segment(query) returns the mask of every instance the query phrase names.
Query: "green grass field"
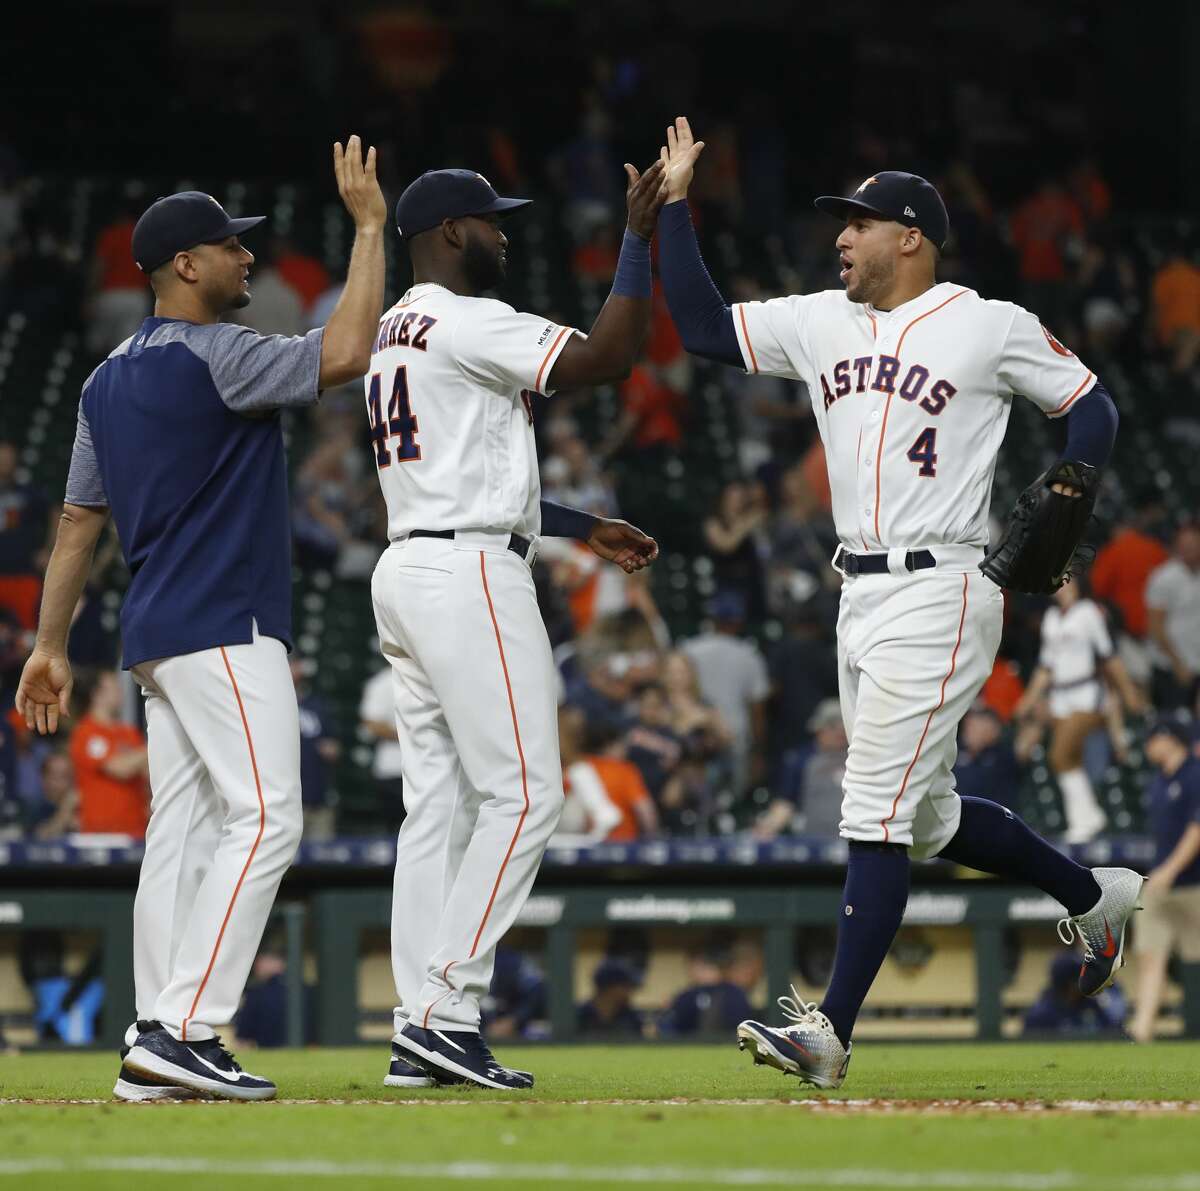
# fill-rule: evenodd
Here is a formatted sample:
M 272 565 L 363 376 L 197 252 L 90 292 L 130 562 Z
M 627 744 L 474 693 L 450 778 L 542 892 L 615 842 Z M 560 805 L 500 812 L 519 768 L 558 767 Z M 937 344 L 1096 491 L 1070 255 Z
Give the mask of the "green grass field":
M 993 1191 L 1200 1191 L 1200 1045 L 1179 1043 L 1139 1049 L 1130 1044 L 863 1045 L 841 1093 L 817 1095 L 728 1047 L 621 1047 L 501 1048 L 502 1060 L 534 1070 L 539 1081 L 532 1093 L 503 1094 L 457 1089 L 397 1092 L 381 1087 L 387 1048 L 246 1053 L 247 1065 L 278 1081 L 281 1100 L 270 1104 L 195 1103 L 139 1106 L 108 1102 L 117 1063 L 108 1054 L 31 1054 L 0 1059 L 0 1189 L 201 1187 L 249 1176 L 266 1188 L 446 1187 L 471 1183 L 491 1189 L 578 1187 L 776 1187 Z M 1193 1101 L 1190 1107 L 1161 1108 L 1162 1101 Z

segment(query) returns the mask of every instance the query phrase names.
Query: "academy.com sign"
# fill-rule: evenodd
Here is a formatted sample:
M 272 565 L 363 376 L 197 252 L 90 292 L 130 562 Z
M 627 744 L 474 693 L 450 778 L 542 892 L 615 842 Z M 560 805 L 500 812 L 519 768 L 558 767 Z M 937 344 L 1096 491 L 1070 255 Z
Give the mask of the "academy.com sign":
M 606 920 L 618 922 L 643 922 L 662 921 L 678 923 L 728 921 L 735 919 L 737 914 L 736 901 L 731 898 L 675 898 L 647 895 L 638 897 L 612 899 L 605 905 Z

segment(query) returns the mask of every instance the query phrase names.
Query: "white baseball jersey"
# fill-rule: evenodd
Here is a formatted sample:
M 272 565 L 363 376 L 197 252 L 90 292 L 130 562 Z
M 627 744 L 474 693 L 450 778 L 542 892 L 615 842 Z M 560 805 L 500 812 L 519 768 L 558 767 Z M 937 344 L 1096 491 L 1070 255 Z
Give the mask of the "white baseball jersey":
M 1102 610 L 1091 600 L 1082 598 L 1065 610 L 1055 605 L 1047 610 L 1042 620 L 1039 664 L 1050 672 L 1052 682 L 1049 699 L 1051 715 L 1062 718 L 1074 711 L 1098 712 L 1104 705 L 1104 686 L 1099 675 L 1100 667 L 1115 651 Z
M 1065 610 L 1057 606 L 1050 607 L 1044 615 L 1041 628 L 1041 644 L 1039 664 L 1049 670 L 1054 685 L 1063 686 L 1094 679 L 1101 664 L 1113 655 L 1114 648 L 1103 613 L 1092 600 L 1081 599 Z
M 1024 395 L 1051 417 L 1061 416 L 1093 386 L 1096 377 L 1029 312 L 1011 303 L 982 299 L 975 291 L 944 282 L 889 312 L 850 301 L 841 289 L 734 305 L 734 322 L 747 371 L 800 379 L 807 384 L 826 451 L 837 532 L 846 550 L 873 551 L 940 544 L 986 545 L 987 518 L 995 459 L 1004 435 L 1013 394 Z
M 517 532 L 528 537 L 540 533 L 540 489 L 531 404 L 533 394 L 549 395 L 548 376 L 573 330 L 491 299 L 460 296 L 433 282 L 412 286 L 382 318 L 365 384 L 370 432 L 388 515 L 389 540 L 399 541 L 413 529 Z
M 995 463 L 1015 392 L 1026 396 L 1050 416 L 1060 416 L 1093 386 L 1095 376 L 1026 311 L 1009 303 L 983 300 L 972 290 L 943 282 L 890 312 L 853 302 L 840 290 L 736 305 L 732 312 L 746 370 L 802 380 L 807 384 L 826 453 L 836 528 L 846 551 L 889 552 L 887 572 L 844 578 L 838 625 L 839 691 L 849 745 L 843 791 L 841 834 L 851 839 L 906 845 L 917 856 L 935 855 L 957 832 L 961 806 L 953 775 L 957 725 L 992 670 L 1001 632 L 1003 600 L 1001 590 L 977 569 L 988 537 L 987 518 Z M 903 552 L 929 546 L 937 566 L 908 573 Z
M 382 652 L 390 663 L 407 814 L 398 837 L 393 895 L 392 956 L 398 999 L 396 1028 L 410 1021 L 425 1029 L 474 1030 L 480 1023 L 480 1002 L 491 982 L 495 950 L 523 906 L 564 803 L 557 729 L 557 677 L 527 558 L 509 549 L 510 534 L 538 535 L 540 491 L 530 399 L 549 392 L 548 377 L 573 330 L 489 299 L 457 296 L 438 284 L 416 284 L 383 316 L 365 386 L 370 430 L 388 512 L 390 545 L 373 575 L 372 594 Z M 418 530 L 455 530 L 453 540 L 408 536 Z

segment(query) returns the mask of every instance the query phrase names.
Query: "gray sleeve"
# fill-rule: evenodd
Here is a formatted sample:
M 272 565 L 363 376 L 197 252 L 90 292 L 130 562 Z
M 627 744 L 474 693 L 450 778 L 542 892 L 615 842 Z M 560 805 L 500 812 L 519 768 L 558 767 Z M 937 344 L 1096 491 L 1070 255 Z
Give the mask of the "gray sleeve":
M 78 410 L 77 425 L 64 498 L 66 503 L 91 507 L 108 507 L 108 501 L 92 440 L 90 428 L 81 401 Z
M 319 377 L 323 328 L 317 328 L 303 336 L 262 336 L 249 328 L 223 323 L 213 328 L 205 344 L 207 361 L 213 381 L 223 402 L 233 411 L 248 413 L 293 406 L 314 405 L 320 396 Z

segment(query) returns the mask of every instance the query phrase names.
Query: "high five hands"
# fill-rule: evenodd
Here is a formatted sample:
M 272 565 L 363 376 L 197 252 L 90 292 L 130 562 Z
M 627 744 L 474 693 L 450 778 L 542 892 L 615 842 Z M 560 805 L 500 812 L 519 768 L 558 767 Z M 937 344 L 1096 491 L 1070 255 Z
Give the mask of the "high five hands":
M 660 190 L 664 202 L 669 203 L 685 198 L 693 176 L 695 164 L 705 146 L 705 142 L 694 140 L 688 119 L 680 115 L 666 131 L 666 144 L 661 147 L 660 156 L 663 172 Z

